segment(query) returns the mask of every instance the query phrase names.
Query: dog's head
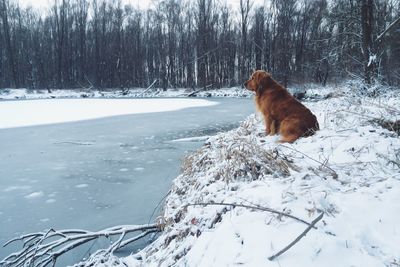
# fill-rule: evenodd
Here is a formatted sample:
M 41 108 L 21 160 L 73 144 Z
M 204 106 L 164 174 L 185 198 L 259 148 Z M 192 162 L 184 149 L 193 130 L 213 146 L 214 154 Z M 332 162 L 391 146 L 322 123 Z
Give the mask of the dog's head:
M 259 94 L 263 92 L 263 91 L 271 86 L 272 80 L 271 74 L 265 71 L 261 70 L 256 70 L 251 76 L 249 80 L 244 83 L 244 85 L 247 89 L 255 92 Z

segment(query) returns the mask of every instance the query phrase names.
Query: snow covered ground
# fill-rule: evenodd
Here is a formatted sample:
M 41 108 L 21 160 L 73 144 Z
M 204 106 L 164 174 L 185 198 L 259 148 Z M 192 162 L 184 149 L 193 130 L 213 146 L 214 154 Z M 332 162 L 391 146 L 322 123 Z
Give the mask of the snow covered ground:
M 205 106 L 216 105 L 217 103 L 201 99 L 40 99 L 36 100 L 14 101 L 0 101 L 0 128 L 8 128 L 56 123 L 76 121 L 100 118 L 121 115 L 170 111 L 193 107 L 201 107 Z
M 185 88 L 162 90 L 163 89 L 153 88 L 148 90 L 141 88 L 135 88 L 127 90 L 97 90 L 93 89 L 89 90 L 81 89 L 62 89 L 50 90 L 12 89 L 0 89 L 0 100 L 23 99 L 39 99 L 62 98 L 137 98 L 160 97 L 188 97 L 192 96 L 199 97 L 250 97 L 252 93 L 243 88 L 237 87 L 233 87 L 231 88 L 226 88 L 202 91 L 197 91 Z
M 97 266 L 298 266 L 400 266 L 400 252 L 398 244 L 400 236 L 400 139 L 396 133 L 380 127 L 375 119 L 397 121 L 400 116 L 400 98 L 395 90 L 373 97 L 363 97 L 347 88 L 331 88 L 329 98 L 321 101 L 305 103 L 317 115 L 321 129 L 312 137 L 300 139 L 293 144 L 277 144 L 278 136 L 265 136 L 262 121 L 259 116 L 251 115 L 238 129 L 209 138 L 200 150 L 186 158 L 182 167 L 182 174 L 175 179 L 166 201 L 163 213 L 159 218 L 164 230 L 154 243 L 135 255 L 121 259 L 113 257 Z M 286 246 L 306 229 L 307 225 L 294 219 L 261 210 L 257 207 L 269 208 L 292 215 L 311 222 L 323 212 L 323 217 L 310 232 L 291 248 L 272 262 L 268 258 Z M 250 208 L 226 205 L 215 205 L 216 202 L 254 206 Z M 197 203 L 207 203 L 207 205 L 193 205 Z

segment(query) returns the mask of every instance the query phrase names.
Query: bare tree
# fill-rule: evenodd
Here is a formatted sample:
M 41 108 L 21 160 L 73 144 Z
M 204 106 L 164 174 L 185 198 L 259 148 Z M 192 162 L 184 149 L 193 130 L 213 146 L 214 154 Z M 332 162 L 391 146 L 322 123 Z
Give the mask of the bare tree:
M 247 77 L 250 70 L 249 66 L 250 56 L 249 50 L 248 47 L 248 35 L 249 17 L 250 11 L 252 7 L 253 3 L 248 0 L 240 0 L 240 21 L 241 37 L 239 61 L 239 80 L 242 81 Z
M 14 55 L 14 51 L 11 44 L 11 39 L 9 23 L 8 18 L 8 9 L 7 5 L 6 0 L 2 0 L 2 7 L 1 11 L 2 21 L 4 33 L 4 37 L 6 45 L 9 63 L 9 64 L 11 71 L 13 83 L 14 86 L 18 88 L 19 87 L 19 83 L 16 68 Z
M 269 70 L 282 84 L 313 81 L 323 84 L 345 77 L 363 77 L 367 84 L 377 79 L 388 84 L 400 84 L 400 62 L 396 59 L 400 56 L 399 39 L 400 10 L 398 0 L 377 1 L 367 0 L 337 0 L 328 4 L 327 0 L 304 1 L 296 0 L 274 0 L 268 5 L 253 6 L 252 0 L 240 0 L 238 10 L 233 10 L 226 4 L 211 0 L 182 1 L 174 0 L 160 0 L 150 10 L 143 11 L 119 1 L 103 0 L 53 0 L 52 8 L 46 13 L 20 7 L 16 1 L 0 0 L 0 87 L 55 88 L 68 88 L 85 87 L 112 88 L 147 87 L 157 80 L 155 85 L 164 89 L 177 86 L 206 88 L 239 85 L 249 75 L 253 68 Z
M 362 34 L 362 52 L 364 59 L 363 61 L 364 65 L 364 79 L 366 84 L 371 84 L 375 67 L 376 55 L 373 40 L 373 22 L 374 18 L 373 13 L 373 0 L 361 0 L 361 12 Z

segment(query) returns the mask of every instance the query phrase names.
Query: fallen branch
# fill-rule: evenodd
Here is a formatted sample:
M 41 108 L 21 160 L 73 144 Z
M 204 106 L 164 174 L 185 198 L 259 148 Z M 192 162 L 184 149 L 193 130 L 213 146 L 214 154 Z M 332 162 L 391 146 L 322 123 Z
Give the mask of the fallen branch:
M 196 94 L 204 90 L 204 88 L 202 88 L 197 90 L 196 90 L 186 95 L 186 97 L 189 97 L 196 96 Z
M 202 91 L 207 91 L 208 89 L 209 88 L 213 86 L 213 84 L 209 84 L 211 85 L 208 85 L 204 87 L 190 93 L 185 96 L 187 97 L 191 97 L 196 96 L 196 94 Z
M 33 233 L 21 236 L 13 239 L 4 244 L 4 247 L 18 241 L 23 241 L 23 249 L 18 252 L 9 255 L 0 262 L 0 266 L 18 266 L 43 267 L 52 264 L 54 265 L 58 257 L 75 248 L 90 241 L 103 237 L 119 236 L 118 240 L 112 243 L 105 253 L 110 254 L 119 249 L 135 241 L 140 239 L 149 234 L 161 231 L 159 224 L 148 224 L 146 225 L 128 225 L 111 227 L 97 232 L 70 229 L 58 231 L 51 229 L 46 232 Z M 128 234 L 135 232 L 143 232 L 133 237 L 125 239 Z
M 268 258 L 271 262 L 272 261 L 284 253 L 288 250 L 298 242 L 299 242 L 301 238 L 302 238 L 309 232 L 311 228 L 313 228 L 316 223 L 321 220 L 324 214 L 325 213 L 321 213 L 300 235 L 293 241 L 292 242 L 277 253 L 273 255 Z
M 139 97 L 143 96 L 147 91 L 149 91 L 158 80 L 159 79 L 155 79 L 151 85 L 144 91 L 137 97 Z
M 281 212 L 270 208 L 257 206 L 240 204 L 232 203 L 197 203 L 193 204 L 189 204 L 185 205 L 185 207 L 192 206 L 222 206 L 241 207 L 251 209 L 262 210 L 260 211 L 265 211 L 283 216 L 294 219 L 295 220 L 303 223 L 309 226 L 310 227 L 317 229 L 317 228 L 313 226 L 313 225 L 302 219 L 287 213 Z

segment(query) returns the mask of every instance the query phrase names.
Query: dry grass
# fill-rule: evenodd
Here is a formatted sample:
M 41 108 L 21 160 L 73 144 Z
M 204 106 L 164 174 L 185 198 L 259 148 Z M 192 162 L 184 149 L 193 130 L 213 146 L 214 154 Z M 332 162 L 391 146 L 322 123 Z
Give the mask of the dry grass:
M 212 142 L 208 143 L 195 153 L 186 157 L 182 165 L 182 172 L 185 177 L 196 177 L 196 174 L 207 173 L 213 176 L 214 180 L 222 180 L 228 182 L 235 180 L 256 180 L 261 179 L 267 175 L 282 176 L 290 176 L 290 169 L 296 169 L 296 167 L 287 159 L 279 154 L 277 150 L 267 150 L 254 138 L 250 136 L 241 136 L 236 134 L 228 139 L 222 135 L 215 138 Z
M 381 126 L 381 127 L 393 132 L 400 136 L 400 120 L 394 121 L 387 120 L 381 119 L 376 119 L 372 121 L 372 122 L 376 123 Z

